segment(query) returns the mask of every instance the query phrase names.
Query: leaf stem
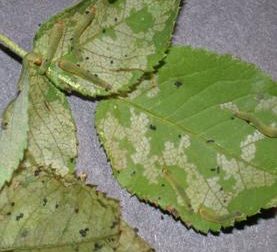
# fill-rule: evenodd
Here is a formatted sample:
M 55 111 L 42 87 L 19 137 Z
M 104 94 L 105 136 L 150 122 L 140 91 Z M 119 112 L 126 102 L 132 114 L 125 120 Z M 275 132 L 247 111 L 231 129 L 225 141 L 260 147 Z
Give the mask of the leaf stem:
M 12 40 L 5 36 L 1 34 L 0 35 L 0 43 L 2 44 L 17 55 L 22 58 L 27 54 L 27 52 L 14 42 Z

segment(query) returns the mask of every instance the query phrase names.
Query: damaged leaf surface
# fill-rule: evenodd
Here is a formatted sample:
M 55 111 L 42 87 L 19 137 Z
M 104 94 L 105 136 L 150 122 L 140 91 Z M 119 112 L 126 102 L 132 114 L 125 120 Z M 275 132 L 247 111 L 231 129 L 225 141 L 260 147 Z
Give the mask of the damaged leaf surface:
M 276 110 L 277 106 L 277 87 L 275 82 L 253 66 L 227 56 L 221 56 L 202 50 L 185 47 L 173 47 L 163 67 L 159 71 L 157 75 L 143 82 L 140 87 L 126 98 L 102 101 L 97 109 L 96 120 L 97 129 L 101 140 L 110 159 L 115 174 L 121 185 L 140 198 L 158 205 L 197 230 L 208 233 L 208 230 L 219 231 L 221 227 L 231 226 L 236 221 L 244 220 L 248 216 L 258 213 L 261 208 L 268 208 L 276 206 L 277 187 L 276 183 L 277 167 L 277 160 L 276 156 L 277 142 L 276 138 L 265 136 L 253 121 L 247 122 L 236 115 L 244 111 L 274 130 L 277 122 Z
M 63 180 L 54 176 L 50 171 L 29 168 L 21 171 L 14 177 L 10 186 L 5 186 L 0 195 L 0 233 L 1 237 L 0 244 L 1 251 L 11 250 L 18 251 L 24 250 L 33 251 L 77 251 L 98 251 L 93 248 L 100 246 L 105 246 L 116 249 L 119 237 L 119 231 L 120 215 L 118 203 L 113 200 L 105 198 L 103 194 L 96 192 L 95 188 L 85 186 L 80 182 L 70 176 L 68 176 Z
M 26 60 L 24 60 L 22 71 L 19 82 L 19 86 L 20 92 L 17 98 L 9 104 L 3 115 L 2 122 L 2 126 L 0 138 L 0 190 L 5 182 L 9 182 L 11 178 L 13 173 L 17 168 L 24 155 L 24 151 L 27 146 L 28 122 L 28 113 L 29 91 L 29 87 L 31 75 L 30 69 Z
M 104 1 L 85 0 L 52 18 L 42 26 L 36 35 L 34 43 L 34 50 L 45 58 L 52 56 L 52 62 L 47 70 L 48 77 L 60 88 L 69 91 L 74 91 L 86 96 L 106 95 L 117 92 L 127 90 L 136 83 L 145 72 L 153 71 L 153 67 L 165 56 L 165 52 L 170 44 L 171 35 L 179 8 L 180 0 L 169 0 L 165 1 L 153 0 L 130 0 Z M 61 63 L 61 59 L 70 63 Z M 99 82 L 99 78 L 102 82 L 102 88 Z M 53 29 L 58 31 L 53 33 Z M 108 84 L 109 88 L 105 88 Z
M 64 175 L 69 172 L 73 172 L 75 168 L 75 159 L 77 155 L 77 145 L 76 128 L 66 96 L 59 90 L 44 76 L 38 74 L 38 67 L 33 66 L 35 74 L 31 80 L 30 88 L 29 115 L 29 141 L 27 154 L 32 163 L 38 166 L 48 167 L 56 170 L 59 175 Z

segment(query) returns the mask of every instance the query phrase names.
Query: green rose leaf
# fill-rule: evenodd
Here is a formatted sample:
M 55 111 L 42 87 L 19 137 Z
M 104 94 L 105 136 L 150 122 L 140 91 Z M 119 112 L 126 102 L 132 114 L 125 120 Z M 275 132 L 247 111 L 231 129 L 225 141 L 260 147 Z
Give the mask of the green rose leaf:
M 22 71 L 19 82 L 19 86 L 20 92 L 17 98 L 10 103 L 6 109 L 3 115 L 2 122 L 2 128 L 0 138 L 0 190 L 5 182 L 9 182 L 12 176 L 13 172 L 17 169 L 20 162 L 23 158 L 25 150 L 27 146 L 28 124 L 28 113 L 29 91 L 29 86 L 31 75 L 27 60 L 22 61 L 24 65 Z
M 135 231 L 131 228 L 123 221 L 122 220 L 121 227 L 121 235 L 119 240 L 119 244 L 116 250 L 116 252 L 152 252 L 154 251 L 143 239 L 139 237 Z
M 84 251 L 111 251 L 126 252 L 130 251 L 145 252 L 152 251 L 150 247 L 125 223 L 121 219 L 119 205 L 117 201 L 108 198 L 93 187 L 88 187 L 71 175 L 68 175 L 63 178 L 58 177 L 50 171 L 41 167 L 39 168 L 32 167 L 27 170 L 24 164 L 14 177 L 9 185 L 5 185 L 2 190 L 0 196 L 0 236 L 1 234 L 0 247 L 0 251 L 45 251 L 50 252 L 63 251 L 67 252 Z
M 116 248 L 118 245 L 119 235 L 120 213 L 118 203 L 113 200 L 105 198 L 103 194 L 96 192 L 95 188 L 85 186 L 82 182 L 78 181 L 71 176 L 67 176 L 63 181 L 47 171 L 39 169 L 26 169 L 19 172 L 13 179 L 10 185 L 4 187 L 0 195 L 0 218 L 1 222 L 0 229 L 1 238 L 0 243 L 0 251 L 6 251 L 10 250 L 17 251 L 25 250 L 32 251 L 97 251 L 96 248 L 101 247 Z
M 258 213 L 261 208 L 269 208 L 277 205 L 277 192 L 276 177 L 277 173 L 276 138 L 268 136 L 267 132 L 275 133 L 277 120 L 277 84 L 255 67 L 228 56 L 222 56 L 202 50 L 185 47 L 173 47 L 163 67 L 159 70 L 158 74 L 143 82 L 140 87 L 126 98 L 122 98 L 100 102 L 96 115 L 97 129 L 113 168 L 114 173 L 121 185 L 140 198 L 159 206 L 195 229 L 206 233 L 208 230 L 219 231 L 221 227 L 233 226 L 234 222 L 244 220 L 249 216 Z
M 180 0 L 169 0 L 165 1 L 155 0 L 127 0 L 107 1 L 84 0 L 78 4 L 60 13 L 41 26 L 34 40 L 34 52 L 41 54 L 44 61 L 39 72 L 44 73 L 60 88 L 64 90 L 77 92 L 83 95 L 93 97 L 97 95 L 105 95 L 127 91 L 133 85 L 147 72 L 153 71 L 154 67 L 165 56 L 165 52 L 170 44 L 171 36 L 179 8 Z
M 77 155 L 77 147 L 76 128 L 66 96 L 53 85 L 45 76 L 38 74 L 38 66 L 32 66 L 35 73 L 31 80 L 30 89 L 29 122 L 28 148 L 27 152 L 28 160 L 33 165 L 47 167 L 57 170 L 55 171 L 60 175 L 64 175 L 69 172 L 73 172 L 75 168 L 75 159 Z

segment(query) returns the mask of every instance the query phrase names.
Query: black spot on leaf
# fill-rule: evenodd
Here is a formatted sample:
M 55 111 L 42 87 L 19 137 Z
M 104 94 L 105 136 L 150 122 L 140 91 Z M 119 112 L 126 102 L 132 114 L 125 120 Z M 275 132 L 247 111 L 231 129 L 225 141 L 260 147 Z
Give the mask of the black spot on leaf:
M 16 216 L 16 221 L 18 221 L 24 217 L 24 215 L 25 214 L 21 213 L 20 214 Z
M 39 176 L 39 175 L 41 171 L 42 170 L 38 169 L 34 171 L 34 176 Z
M 184 84 L 182 82 L 178 81 L 177 81 L 173 84 L 178 88 L 179 88 Z
M 103 245 L 96 242 L 94 246 L 94 251 L 97 251 L 103 248 Z
M 154 131 L 157 129 L 155 125 L 151 124 L 150 124 L 149 128 Z
M 43 206 L 47 206 L 46 205 L 48 201 L 47 198 L 44 198 L 43 201 Z
M 85 229 L 81 229 L 79 232 L 82 237 L 86 237 L 87 236 L 87 232 L 90 230 L 87 228 Z
M 205 142 L 208 143 L 213 143 L 216 142 L 212 139 L 209 139 Z
M 118 223 L 117 221 L 113 221 L 112 225 L 109 227 L 112 229 L 114 229 Z

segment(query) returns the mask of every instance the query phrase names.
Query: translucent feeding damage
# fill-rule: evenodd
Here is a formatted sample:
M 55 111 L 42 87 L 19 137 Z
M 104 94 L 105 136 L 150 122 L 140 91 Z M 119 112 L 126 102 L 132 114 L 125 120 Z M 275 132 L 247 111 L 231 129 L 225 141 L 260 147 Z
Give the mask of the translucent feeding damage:
M 84 0 L 52 18 L 42 26 L 36 35 L 34 43 L 34 51 L 42 56 L 44 60 L 39 73 L 44 73 L 60 88 L 69 92 L 74 91 L 87 96 L 106 95 L 126 91 L 133 85 L 147 72 L 151 72 L 161 59 L 165 58 L 165 53 L 170 43 L 171 35 L 179 8 L 180 0 L 158 1 L 145 1 L 119 0 L 112 3 L 107 0 L 100 1 Z
M 22 170 L 15 175 L 10 185 L 3 188 L 0 195 L 0 216 L 1 220 L 0 231 L 1 236 L 0 245 L 0 251 L 19 251 L 23 250 L 34 251 L 96 251 L 129 251 L 120 248 L 124 248 L 131 244 L 137 245 L 133 251 L 151 251 L 149 246 L 141 239 L 137 236 L 131 228 L 121 221 L 119 206 L 118 202 L 114 200 L 106 198 L 104 194 L 97 192 L 95 188 L 86 186 L 81 182 L 69 175 L 62 179 L 53 174 L 48 170 L 44 168 L 38 174 L 36 169 Z
M 12 250 L 16 251 L 23 250 L 35 251 L 39 249 L 45 250 L 61 248 L 65 251 L 74 251 L 78 248 L 82 251 L 87 251 L 92 249 L 97 243 L 114 248 L 117 246 L 119 230 L 120 214 L 117 202 L 106 198 L 101 194 L 96 192 L 95 188 L 90 188 L 71 178 L 66 178 L 70 184 L 70 187 L 64 185 L 61 179 L 57 178 L 50 172 L 41 171 L 38 175 L 35 170 L 30 169 L 21 171 L 13 178 L 11 185 L 4 187 L 0 195 L 0 205 L 2 219 L 0 229 L 1 237 L 0 246 L 1 250 Z
M 232 226 L 235 221 L 240 221 L 259 212 L 261 208 L 276 207 L 277 179 L 276 139 L 268 136 L 256 128 L 237 117 L 235 113 L 239 111 L 247 111 L 254 113 L 259 110 L 255 115 L 266 123 L 273 124 L 277 121 L 272 111 L 274 96 L 269 93 L 276 87 L 276 83 L 252 66 L 234 59 L 229 56 L 221 56 L 201 50 L 197 50 L 186 47 L 173 47 L 168 56 L 165 63 L 155 78 L 158 83 L 158 92 L 153 95 L 148 95 L 154 88 L 151 79 L 147 80 L 126 98 L 101 102 L 97 109 L 96 122 L 98 133 L 110 160 L 116 176 L 123 187 L 143 200 L 150 201 L 196 229 L 206 233 L 208 230 L 219 231 L 221 227 Z M 269 102 L 263 102 L 265 96 Z M 263 113 L 266 109 L 271 111 Z
M 69 105 L 65 95 L 60 91 L 44 76 L 39 74 L 40 68 L 33 65 L 34 74 L 30 81 L 29 102 L 29 121 L 28 148 L 26 154 L 29 159 L 30 165 L 48 167 L 55 169 L 57 174 L 64 175 L 69 172 L 73 172 L 75 168 L 75 159 L 77 155 L 77 146 L 76 129 Z
M 20 91 L 17 98 L 10 103 L 3 114 L 2 127 L 0 138 L 0 190 L 5 182 L 9 182 L 11 178 L 14 171 L 16 170 L 24 155 L 24 151 L 27 146 L 27 138 L 29 126 L 28 123 L 28 112 L 29 94 L 30 82 L 31 74 L 28 61 L 25 59 L 23 62 L 23 67 L 19 82 Z

